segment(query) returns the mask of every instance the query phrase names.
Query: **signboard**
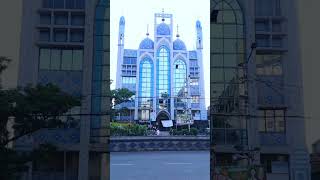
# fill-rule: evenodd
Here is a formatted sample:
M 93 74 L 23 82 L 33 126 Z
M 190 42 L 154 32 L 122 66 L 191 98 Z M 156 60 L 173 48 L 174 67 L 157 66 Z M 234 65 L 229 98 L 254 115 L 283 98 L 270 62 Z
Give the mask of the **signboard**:
M 171 120 L 162 120 L 161 122 L 163 127 L 173 127 L 173 121 Z

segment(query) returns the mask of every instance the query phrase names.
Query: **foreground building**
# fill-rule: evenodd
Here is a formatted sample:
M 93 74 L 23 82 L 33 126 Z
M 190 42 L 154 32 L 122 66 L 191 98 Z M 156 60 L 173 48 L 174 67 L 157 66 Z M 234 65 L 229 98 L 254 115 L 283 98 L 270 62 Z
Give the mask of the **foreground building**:
M 297 1 L 280 0 L 211 0 L 211 105 L 210 110 L 211 140 L 211 147 L 214 157 L 212 161 L 212 169 L 218 169 L 222 166 L 239 166 L 242 161 L 233 159 L 240 153 L 250 154 L 244 158 L 253 160 L 252 165 L 262 165 L 266 173 L 267 179 L 296 179 L 303 180 L 310 179 L 309 155 L 305 144 L 303 94 L 302 87 L 302 72 L 299 43 Z
M 146 37 L 141 41 L 138 49 L 125 49 L 125 18 L 121 16 L 119 25 L 117 79 L 116 88 L 126 88 L 136 93 L 134 101 L 120 105 L 123 108 L 129 109 L 127 113 L 118 116 L 119 120 L 134 120 L 141 123 L 145 122 L 167 127 L 174 124 L 181 125 L 192 123 L 207 123 L 207 120 L 204 95 L 204 85 L 202 51 L 203 47 L 202 28 L 200 21 L 195 22 L 195 38 L 196 50 L 188 51 L 184 43 L 177 32 L 176 39 L 173 38 L 173 15 L 162 12 L 154 14 L 154 39 L 149 39 L 149 34 L 147 31 Z

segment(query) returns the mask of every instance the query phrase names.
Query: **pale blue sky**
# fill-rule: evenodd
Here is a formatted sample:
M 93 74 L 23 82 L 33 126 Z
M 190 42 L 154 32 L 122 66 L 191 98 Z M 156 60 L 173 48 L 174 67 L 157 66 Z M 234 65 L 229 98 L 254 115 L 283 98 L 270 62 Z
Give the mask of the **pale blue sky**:
M 115 81 L 111 84 L 111 89 L 115 89 L 116 71 L 117 64 L 115 63 L 117 59 L 118 42 L 119 20 L 121 16 L 125 16 L 125 49 L 137 49 L 141 41 L 146 37 L 147 26 L 149 23 L 149 36 L 152 40 L 154 37 L 154 13 L 161 13 L 163 8 L 166 14 L 167 13 L 173 14 L 174 34 L 174 40 L 176 33 L 176 26 L 179 25 L 179 31 L 180 39 L 184 41 L 188 50 L 194 50 L 196 46 L 196 20 L 201 20 L 203 31 L 203 41 L 204 45 L 203 53 L 203 57 L 205 84 L 205 89 L 206 107 L 209 106 L 210 100 L 210 24 L 210 1 L 208 0 L 140 0 L 111 0 L 111 13 L 110 32 L 111 36 L 110 40 L 111 72 L 111 79 Z

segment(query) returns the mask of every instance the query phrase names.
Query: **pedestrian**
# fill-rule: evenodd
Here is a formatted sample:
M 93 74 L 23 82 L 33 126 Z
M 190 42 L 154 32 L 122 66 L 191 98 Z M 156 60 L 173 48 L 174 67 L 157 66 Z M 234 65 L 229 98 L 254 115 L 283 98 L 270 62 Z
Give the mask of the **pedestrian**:
M 156 131 L 157 136 L 161 135 L 160 134 L 160 130 L 158 128 Z

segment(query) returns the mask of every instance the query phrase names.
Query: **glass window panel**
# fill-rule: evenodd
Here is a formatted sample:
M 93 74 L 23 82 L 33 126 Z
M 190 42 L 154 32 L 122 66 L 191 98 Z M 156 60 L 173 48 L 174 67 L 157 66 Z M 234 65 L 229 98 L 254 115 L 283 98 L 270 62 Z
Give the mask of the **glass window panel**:
M 39 68 L 42 69 L 49 69 L 50 67 L 50 49 L 40 49 L 39 65 Z
M 60 69 L 61 59 L 61 50 L 52 49 L 51 52 L 51 60 L 50 69 L 54 70 L 58 70 Z
M 212 84 L 211 86 L 212 88 L 211 93 L 211 97 L 216 98 L 222 95 L 222 94 L 224 90 L 224 84 Z
M 244 26 L 242 25 L 237 25 L 237 38 L 244 38 Z
M 210 46 L 211 48 L 211 52 L 218 53 L 222 53 L 223 51 L 223 40 L 221 39 L 212 39 L 211 42 Z
M 50 25 L 51 23 L 51 14 L 49 13 L 40 13 L 40 24 L 45 25 Z
M 236 20 L 234 12 L 232 11 L 225 10 L 224 12 L 223 10 L 223 19 L 224 23 L 236 23 Z
M 272 110 L 266 110 L 266 130 L 270 132 L 274 132 L 275 131 L 274 126 L 275 128 L 274 119 L 274 111 Z
M 223 65 L 223 55 L 221 54 L 212 54 L 211 57 L 211 63 L 210 61 L 211 65 L 211 66 L 215 66 L 222 67 Z
M 275 32 L 281 32 L 281 22 L 279 21 L 273 21 L 272 26 L 272 31 Z
M 225 54 L 224 57 L 224 66 L 231 67 L 236 67 L 238 66 L 237 59 L 237 55 L 235 54 Z
M 244 40 L 242 39 L 238 39 L 237 42 L 237 52 L 240 53 L 244 53 L 245 49 L 244 51 L 245 47 L 244 49 L 245 44 L 244 46 Z
M 77 0 L 66 0 L 66 8 L 69 9 L 74 9 L 75 7 L 75 1 Z
M 67 40 L 67 30 L 65 29 L 55 29 L 54 32 L 54 40 L 57 42 L 66 42 Z
M 64 0 L 54 0 L 54 8 L 59 9 L 63 9 L 64 7 Z
M 211 24 L 211 28 L 210 33 L 211 31 L 211 37 L 216 38 L 222 38 L 223 36 L 223 25 L 221 24 Z
M 83 42 L 84 40 L 84 34 L 83 30 L 71 30 L 70 35 L 71 37 L 70 38 L 71 42 Z
M 74 50 L 73 53 L 73 60 L 72 69 L 75 70 L 82 70 L 83 58 L 83 50 Z
M 71 17 L 71 25 L 80 26 L 84 26 L 85 22 L 85 16 L 81 14 L 72 14 Z
M 235 39 L 224 39 L 224 52 L 227 53 L 237 53 L 237 40 Z
M 223 82 L 224 80 L 224 76 L 223 69 L 221 68 L 212 68 L 211 75 L 212 82 Z
M 50 29 L 40 29 L 39 32 L 39 40 L 41 41 L 45 41 L 46 42 L 50 41 Z
M 224 34 L 224 38 L 237 38 L 237 26 L 235 25 L 225 25 L 223 26 Z
M 256 21 L 255 26 L 256 31 L 265 31 L 263 32 L 269 31 L 269 21 L 259 21 L 261 22 L 257 22 Z
M 218 12 L 217 10 L 217 21 L 216 19 L 217 23 L 223 23 L 223 11 L 219 10 Z
M 236 82 L 237 77 L 236 72 L 237 72 L 236 69 L 230 68 L 226 68 L 224 69 L 225 75 L 225 82 L 227 83 Z
M 234 11 L 234 12 L 236 16 L 237 24 L 243 24 L 243 15 L 241 10 L 238 10 Z
M 281 64 L 276 64 L 272 66 L 273 71 L 273 75 L 282 75 L 282 69 Z
M 265 115 L 265 111 L 263 110 L 258 110 L 258 114 L 257 114 L 259 121 L 259 129 L 261 132 L 265 132 L 266 130 L 266 126 Z
M 72 68 L 72 50 L 62 50 L 62 59 L 61 66 L 61 70 L 71 70 Z
M 76 0 L 75 4 L 75 8 L 78 9 L 84 9 L 85 7 L 85 0 Z
M 68 14 L 66 13 L 55 13 L 54 15 L 54 19 L 55 25 L 67 25 L 68 23 Z
M 275 120 L 276 122 L 275 126 L 277 127 L 275 127 L 277 132 L 284 132 L 285 130 L 285 121 L 284 110 L 275 110 Z

